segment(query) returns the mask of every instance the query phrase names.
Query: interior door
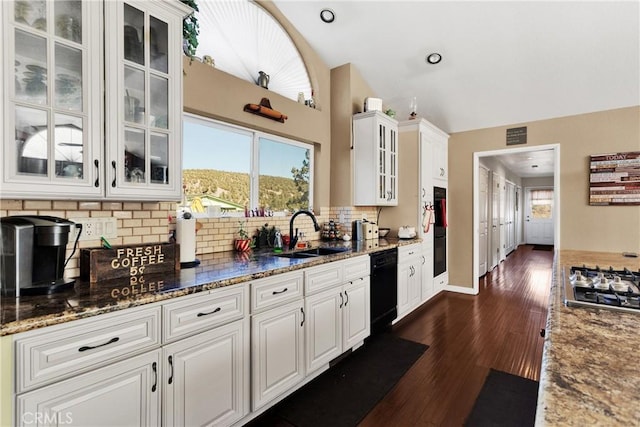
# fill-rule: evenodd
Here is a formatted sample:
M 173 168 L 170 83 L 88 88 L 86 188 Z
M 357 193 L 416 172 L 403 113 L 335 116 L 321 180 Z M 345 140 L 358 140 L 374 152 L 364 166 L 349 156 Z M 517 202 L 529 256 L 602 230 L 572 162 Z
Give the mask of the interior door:
M 479 253 L 479 275 L 482 276 L 488 271 L 488 231 L 489 219 L 488 215 L 489 195 L 489 170 L 480 166 L 479 171 L 479 188 L 478 207 L 479 211 L 478 215 L 479 219 L 478 241 Z
M 499 229 L 500 215 L 499 211 L 500 203 L 500 178 L 498 174 L 494 172 L 492 175 L 491 188 L 491 231 L 490 258 L 491 264 L 490 269 L 492 269 L 498 265 L 499 261 L 500 236 Z
M 506 208 L 507 204 L 506 195 L 506 186 L 505 177 L 499 175 L 499 195 L 500 193 L 499 205 L 499 261 L 502 261 L 506 259 L 506 246 L 507 242 L 506 225 Z
M 525 210 L 524 215 L 525 221 L 524 225 L 525 239 L 527 244 L 553 245 L 554 241 L 554 206 L 553 204 L 554 192 L 553 188 L 525 188 Z

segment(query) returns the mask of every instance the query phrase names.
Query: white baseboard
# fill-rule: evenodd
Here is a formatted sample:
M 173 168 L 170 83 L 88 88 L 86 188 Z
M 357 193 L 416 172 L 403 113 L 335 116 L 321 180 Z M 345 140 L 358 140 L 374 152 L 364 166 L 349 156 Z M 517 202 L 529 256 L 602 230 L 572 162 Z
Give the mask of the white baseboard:
M 445 285 L 443 290 L 459 293 L 472 295 L 476 295 L 480 292 L 479 291 L 472 288 L 465 287 L 453 285 Z

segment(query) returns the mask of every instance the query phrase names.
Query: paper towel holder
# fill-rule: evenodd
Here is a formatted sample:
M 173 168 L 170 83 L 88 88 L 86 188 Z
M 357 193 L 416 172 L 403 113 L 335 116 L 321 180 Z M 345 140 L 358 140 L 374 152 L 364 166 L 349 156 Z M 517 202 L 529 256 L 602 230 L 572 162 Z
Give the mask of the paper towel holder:
M 184 269 L 196 267 L 200 264 L 200 260 L 195 257 L 196 233 L 196 221 L 192 216 L 190 212 L 184 212 L 182 218 L 177 221 L 176 226 L 176 240 L 180 247 L 180 267 Z M 182 261 L 185 257 L 189 261 Z M 189 223 L 188 227 L 184 224 Z

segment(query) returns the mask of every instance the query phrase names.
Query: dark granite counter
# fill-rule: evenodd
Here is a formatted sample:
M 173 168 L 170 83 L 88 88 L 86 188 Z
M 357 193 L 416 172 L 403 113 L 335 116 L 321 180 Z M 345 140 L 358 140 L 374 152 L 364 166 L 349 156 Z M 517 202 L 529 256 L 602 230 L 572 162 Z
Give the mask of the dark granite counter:
M 183 269 L 174 273 L 144 276 L 144 282 L 130 282 L 129 278 L 91 284 L 87 282 L 77 281 L 73 290 L 45 296 L 25 296 L 18 298 L 3 297 L 0 315 L 0 336 L 13 334 L 52 325 L 187 295 L 236 284 L 273 275 L 404 245 L 420 242 L 420 240 L 379 239 L 375 241 L 347 242 L 311 242 L 311 247 L 345 247 L 347 251 L 315 258 L 288 258 L 275 256 L 271 251 L 252 251 L 244 253 L 230 252 L 214 253 L 198 257 L 201 262 L 198 267 Z
M 612 267 L 616 269 L 628 268 L 634 270 L 640 269 L 640 258 L 625 258 L 620 254 L 562 250 L 556 257 L 554 264 L 554 279 L 551 290 L 536 417 L 536 425 L 562 426 L 623 426 L 640 425 L 640 407 L 637 403 L 640 390 L 640 371 L 638 367 L 638 326 L 640 322 L 640 313 L 628 313 L 597 308 L 569 307 L 564 305 L 562 290 L 563 284 L 563 268 L 578 265 Z

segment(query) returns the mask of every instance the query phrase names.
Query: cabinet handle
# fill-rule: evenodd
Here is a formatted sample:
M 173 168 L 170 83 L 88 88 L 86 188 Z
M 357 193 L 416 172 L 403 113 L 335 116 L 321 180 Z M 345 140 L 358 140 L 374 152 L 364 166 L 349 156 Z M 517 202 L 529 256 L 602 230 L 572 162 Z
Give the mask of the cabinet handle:
M 200 317 L 216 313 L 220 311 L 221 311 L 221 307 L 217 307 L 217 308 L 210 312 L 206 312 L 206 313 L 201 312 L 197 313 L 197 317 Z
M 289 289 L 287 288 L 282 289 L 284 290 L 278 291 L 272 291 L 272 295 L 282 294 L 283 293 L 287 291 Z
M 344 303 L 345 307 L 346 307 L 348 303 L 349 299 L 347 291 L 345 289 L 344 293 L 346 298 L 345 305 Z
M 342 308 L 344 304 L 344 298 L 342 292 L 340 292 L 341 303 L 340 304 L 339 308 Z
M 96 168 L 96 179 L 94 183 L 95 188 L 99 187 L 99 176 L 100 172 L 99 167 L 99 161 L 100 160 L 96 159 L 94 160 L 94 164 Z
M 426 259 L 424 255 L 422 257 L 422 265 L 424 265 L 426 261 Z
M 105 343 L 94 346 L 84 346 L 79 348 L 78 351 L 81 352 L 94 349 L 108 345 L 116 342 L 119 341 L 119 337 L 115 337 Z
M 302 320 L 300 326 L 303 326 L 305 322 L 305 315 L 304 308 L 302 307 L 300 308 L 302 315 Z
M 157 378 L 158 380 L 157 373 L 157 363 L 153 361 L 152 368 L 154 375 L 154 383 L 151 389 L 152 392 L 155 392 L 157 387 Z
M 116 161 L 112 161 L 112 164 L 114 176 L 111 186 L 114 188 L 116 187 L 116 182 L 117 172 L 116 165 Z
M 422 196 L 424 199 L 426 195 L 426 191 L 423 187 L 422 189 Z
M 173 363 L 173 359 L 171 355 L 169 357 L 168 355 L 168 360 L 170 368 L 170 375 L 168 380 L 168 384 L 172 384 L 173 380 L 174 370 Z

